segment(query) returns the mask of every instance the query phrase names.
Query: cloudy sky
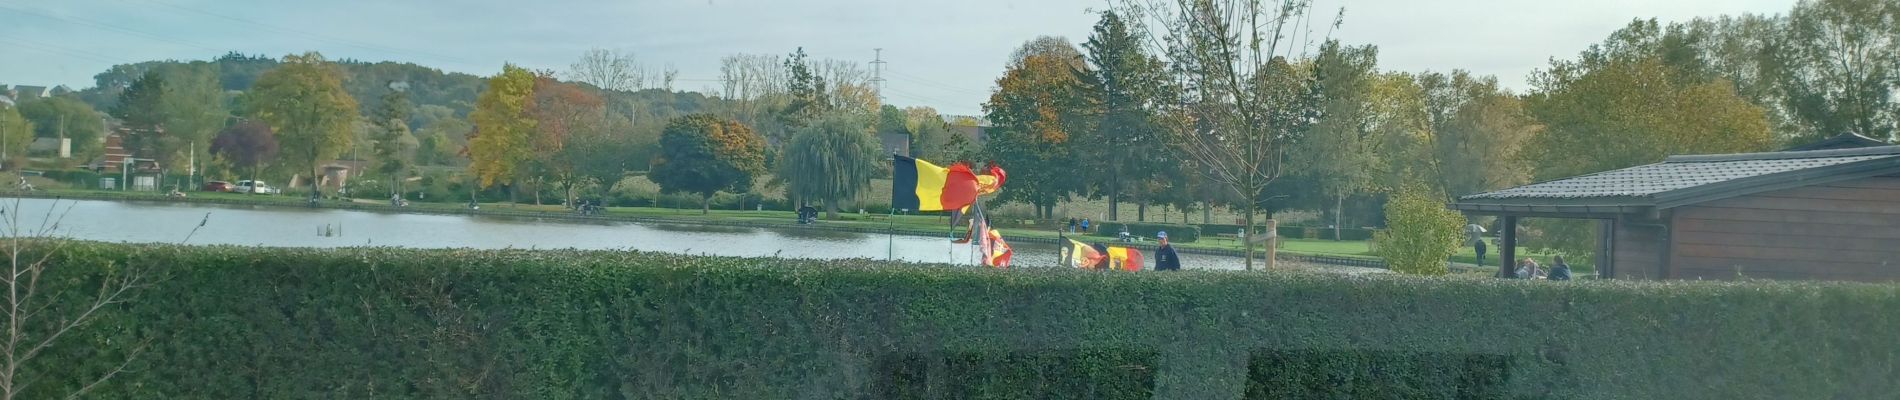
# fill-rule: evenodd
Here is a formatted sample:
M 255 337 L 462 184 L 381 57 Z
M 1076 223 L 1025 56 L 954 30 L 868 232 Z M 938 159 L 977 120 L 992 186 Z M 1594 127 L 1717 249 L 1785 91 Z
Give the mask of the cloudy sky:
M 636 0 L 614 1 L 546 0 L 479 0 L 450 2 L 403 0 L 0 0 L 0 84 L 92 86 L 92 76 L 113 64 L 156 59 L 208 59 L 229 51 L 276 56 L 315 49 L 332 58 L 407 61 L 458 72 L 489 75 L 507 61 L 534 68 L 562 69 L 586 49 L 597 47 L 629 51 L 651 65 L 671 64 L 681 71 L 677 88 L 696 90 L 716 87 L 719 57 L 736 53 L 787 53 L 802 45 L 814 57 L 870 61 L 879 47 L 887 64 L 885 97 L 897 105 L 930 105 L 949 114 L 976 114 L 1014 46 L 1040 35 L 1056 35 L 1083 42 L 1106 0 L 970 0 L 934 2 L 887 0 Z M 1509 87 L 1521 88 L 1525 76 L 1554 57 L 1568 57 L 1637 17 L 1672 21 L 1725 14 L 1786 12 L 1795 0 L 1482 0 L 1448 1 L 1392 0 L 1316 0 L 1316 31 L 1343 6 L 1345 22 L 1331 35 L 1352 44 L 1378 44 L 1383 69 L 1409 71 L 1462 69 L 1497 77 Z

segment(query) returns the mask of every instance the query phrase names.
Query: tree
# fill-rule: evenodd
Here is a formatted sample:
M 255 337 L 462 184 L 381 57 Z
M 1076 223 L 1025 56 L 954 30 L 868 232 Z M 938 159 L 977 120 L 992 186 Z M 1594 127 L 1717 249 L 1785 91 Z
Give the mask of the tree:
M 73 154 L 80 159 L 91 159 L 93 154 L 99 151 L 101 138 L 104 134 L 104 125 L 101 114 L 85 102 L 69 97 L 53 97 L 41 100 L 23 103 L 19 107 L 19 111 L 25 119 L 34 122 L 36 136 L 51 138 L 66 138 L 71 140 Z
M 994 124 L 984 145 L 984 155 L 1011 172 L 1008 186 L 998 194 L 999 201 L 1023 201 L 1036 208 L 1036 218 L 1051 218 L 1057 202 L 1084 188 L 1085 178 L 1075 174 L 1074 132 L 1086 130 L 1086 118 L 1076 113 L 1088 111 L 1078 93 L 1081 83 L 1079 79 L 1084 68 L 1082 56 L 1066 39 L 1045 36 L 1027 42 L 1015 51 L 1003 77 L 998 79 L 997 88 L 983 107 L 989 120 Z
M 882 158 L 878 140 L 871 136 L 868 121 L 861 117 L 847 113 L 836 113 L 823 117 L 795 133 L 779 160 L 777 178 L 785 181 L 787 194 L 802 202 L 821 201 L 827 212 L 827 218 L 836 219 L 839 202 L 855 196 L 868 188 L 870 180 L 879 174 Z M 886 111 L 896 111 L 894 107 L 887 106 Z
M 281 65 L 261 75 L 245 100 L 251 116 L 274 128 L 283 152 L 294 156 L 295 166 L 310 172 L 311 196 L 319 196 L 321 188 L 318 182 L 320 162 L 336 157 L 350 143 L 353 123 L 357 118 L 357 102 L 341 87 L 342 73 L 317 53 L 285 56 Z
M 832 103 L 830 98 L 831 92 L 828 88 L 825 78 L 807 59 L 801 46 L 783 62 L 788 76 L 785 91 L 789 97 L 789 102 L 779 114 L 779 119 L 783 125 L 794 130 L 803 126 L 808 122 L 828 112 Z
M 477 177 L 481 187 L 487 188 L 504 179 L 514 179 L 521 164 L 530 161 L 533 155 L 532 138 L 537 122 L 527 109 L 532 100 L 535 81 L 535 76 L 525 69 L 507 63 L 502 72 L 491 78 L 487 87 L 478 98 L 475 110 L 469 116 L 475 128 L 470 134 L 468 152 L 471 163 L 469 167 Z
M 1654 58 L 1633 60 L 1616 60 L 1574 76 L 1578 69 L 1554 68 L 1536 81 L 1537 91 L 1530 95 L 1525 108 L 1546 127 L 1528 142 L 1523 154 L 1531 160 L 1536 180 L 1554 179 L 1657 162 L 1669 155 L 1766 151 L 1774 144 L 1764 110 L 1737 96 L 1732 84 L 1720 80 L 1702 83 L 1686 82 L 1671 75 L 1673 70 Z M 1526 238 L 1527 245 L 1566 254 L 1586 254 L 1594 249 L 1589 224 L 1578 221 L 1527 221 L 1528 230 L 1543 232 Z
M 533 99 L 529 106 L 529 114 L 537 121 L 532 148 L 535 163 L 542 174 L 535 179 L 540 181 L 551 175 L 563 188 L 565 201 L 571 208 L 575 203 L 576 186 L 581 185 L 584 177 L 577 169 L 577 157 L 585 153 L 571 144 L 577 141 L 600 143 L 605 134 L 600 127 L 605 118 L 603 101 L 600 97 L 571 84 L 563 83 L 545 75 L 536 78 Z
M 9 170 L 24 162 L 27 146 L 33 140 L 35 125 L 20 114 L 19 109 L 7 103 L 0 103 L 0 165 L 4 165 Z
M 648 177 L 666 193 L 693 193 L 702 196 L 702 213 L 709 213 L 711 197 L 719 191 L 744 192 L 749 191 L 756 176 L 764 172 L 764 140 L 750 129 L 734 121 L 707 114 L 697 114 L 677 118 L 669 122 L 660 138 L 661 152 L 649 169 Z
M 1335 241 L 1339 239 L 1346 198 L 1372 189 L 1375 172 L 1383 168 L 1382 161 L 1392 155 L 1379 152 L 1382 138 L 1378 137 L 1387 117 L 1401 117 L 1381 114 L 1380 107 L 1405 100 L 1395 97 L 1401 90 L 1381 91 L 1388 89 L 1377 72 L 1377 49 L 1371 46 L 1347 47 L 1335 41 L 1327 41 L 1315 61 L 1320 83 L 1326 90 L 1321 117 L 1310 132 L 1295 145 L 1289 159 L 1302 167 L 1299 173 L 1307 177 L 1332 209 Z
M 252 179 L 257 179 L 258 170 L 275 159 L 279 150 L 279 145 L 275 135 L 269 126 L 259 121 L 245 121 L 225 129 L 210 142 L 210 152 L 230 161 L 234 166 L 243 168 L 249 172 Z
M 1262 205 L 1268 198 L 1268 187 L 1289 170 L 1286 158 L 1290 144 L 1307 131 L 1318 116 L 1319 88 L 1313 84 L 1309 64 L 1289 59 L 1287 31 L 1303 21 L 1309 5 L 1305 0 L 1285 0 L 1269 3 L 1200 1 L 1118 0 L 1116 10 L 1135 20 L 1150 22 L 1152 40 L 1146 41 L 1157 54 L 1164 54 L 1171 62 L 1178 104 L 1169 133 L 1174 149 L 1197 162 L 1221 186 L 1233 189 L 1244 202 L 1244 223 L 1254 225 Z M 1254 242 L 1247 242 L 1247 269 L 1252 270 Z
M 1459 70 L 1449 74 L 1428 72 L 1420 75 L 1418 81 L 1425 93 L 1426 113 L 1431 122 L 1431 134 L 1429 146 L 1431 152 L 1433 183 L 1452 199 L 1529 182 L 1533 169 L 1524 150 L 1526 145 L 1543 127 L 1528 114 L 1520 97 L 1500 89 L 1494 77 L 1474 77 L 1465 71 Z
M 1893 103 L 1894 93 L 1900 86 L 1900 23 L 1900 4 L 1885 0 L 1816 0 L 1799 2 L 1790 13 L 1780 35 L 1775 36 L 1764 51 L 1774 85 L 1797 121 L 1810 135 L 1795 140 L 1803 143 L 1844 132 L 1854 132 L 1885 140 L 1893 140 L 1896 124 L 1900 124 L 1900 108 Z
M 196 169 L 195 165 L 180 165 L 194 160 L 208 148 L 213 135 L 224 128 L 229 117 L 223 90 L 219 82 L 219 68 L 217 64 L 202 62 L 193 62 L 160 69 L 166 77 L 164 81 L 165 87 L 160 104 L 164 116 L 162 133 L 154 153 L 147 153 L 164 165 Z
M 166 87 L 163 76 L 157 70 L 146 70 L 121 91 L 115 106 L 110 111 L 111 115 L 120 120 L 122 125 L 129 133 L 121 138 L 123 147 L 134 154 L 147 155 L 157 153 L 159 146 L 158 139 L 165 120 L 164 100 Z
M 1087 156 L 1079 158 L 1093 171 L 1099 172 L 1091 180 L 1097 194 L 1108 198 L 1110 220 L 1118 218 L 1120 203 L 1131 195 L 1139 200 L 1138 220 L 1145 220 L 1147 199 L 1152 198 L 1151 191 L 1141 188 L 1166 182 L 1148 182 L 1163 174 L 1172 163 L 1160 142 L 1153 115 L 1164 84 L 1164 65 L 1142 49 L 1140 33 L 1130 27 L 1115 11 L 1103 12 L 1088 41 L 1083 44 L 1087 60 L 1093 67 L 1085 77 L 1082 88 L 1089 100 L 1085 104 L 1096 109 L 1089 113 L 1094 120 L 1085 145 L 1078 146 Z
M 393 84 L 391 90 L 381 98 L 381 104 L 372 117 L 376 127 L 373 152 L 377 159 L 376 171 L 389 178 L 388 186 L 393 193 L 402 193 L 405 180 L 413 167 L 413 161 L 419 142 L 411 133 L 408 123 L 413 109 L 404 87 Z
M 633 92 L 642 89 L 648 74 L 640 65 L 632 54 L 598 48 L 593 48 L 584 53 L 581 58 L 571 65 L 566 75 L 569 80 L 588 84 L 605 91 Z
M 1386 230 L 1376 233 L 1380 254 L 1392 270 L 1403 273 L 1422 275 L 1443 275 L 1447 273 L 1447 259 L 1457 251 L 1462 239 L 1461 228 L 1465 220 L 1460 214 L 1445 207 L 1442 200 L 1445 195 L 1436 193 L 1422 184 L 1411 184 L 1403 187 L 1386 205 Z

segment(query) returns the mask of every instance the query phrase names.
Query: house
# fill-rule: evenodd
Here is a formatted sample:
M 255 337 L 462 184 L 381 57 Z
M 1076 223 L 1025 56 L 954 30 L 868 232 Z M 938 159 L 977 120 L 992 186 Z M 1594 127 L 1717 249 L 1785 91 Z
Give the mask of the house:
M 1596 267 L 1600 276 L 1621 279 L 1734 279 L 1743 278 L 1890 281 L 1900 280 L 1900 197 L 1900 146 L 1869 147 L 1739 154 L 1672 156 L 1663 162 L 1537 183 L 1462 197 L 1449 206 L 1470 216 L 1500 216 L 1500 259 L 1513 260 L 1519 218 L 1560 218 L 1593 220 L 1598 224 Z
M 47 88 L 42 86 L 14 85 L 8 92 L 11 98 L 21 101 L 32 100 L 47 97 Z

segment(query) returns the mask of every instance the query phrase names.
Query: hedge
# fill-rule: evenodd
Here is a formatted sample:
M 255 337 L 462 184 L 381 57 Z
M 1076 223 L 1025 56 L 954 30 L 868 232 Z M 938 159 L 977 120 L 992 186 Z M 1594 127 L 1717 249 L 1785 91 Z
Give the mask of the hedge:
M 1364 398 L 1589 399 L 1656 398 L 1786 399 L 1887 398 L 1900 391 L 1900 349 L 1892 343 L 1900 321 L 1900 286 L 1849 283 L 1575 282 L 1195 271 L 1176 273 L 1103 273 L 1065 269 L 994 270 L 880 262 L 701 257 L 633 252 L 207 248 L 150 247 L 83 243 L 60 255 L 41 292 L 83 300 L 107 272 L 142 271 L 162 274 L 129 303 L 111 308 L 36 359 L 25 398 L 46 398 L 77 388 L 142 344 L 145 350 L 126 370 L 90 395 L 99 398 L 757 398 L 1086 398 L 1113 399 Z
M 1095 236 L 1118 237 L 1124 226 L 1131 235 L 1146 238 L 1155 238 L 1157 233 L 1165 231 L 1169 234 L 1169 238 L 1171 242 L 1185 243 L 1197 241 L 1200 237 L 1201 231 L 1199 227 L 1186 225 L 1129 222 L 1094 222 L 1091 226 L 1091 234 Z

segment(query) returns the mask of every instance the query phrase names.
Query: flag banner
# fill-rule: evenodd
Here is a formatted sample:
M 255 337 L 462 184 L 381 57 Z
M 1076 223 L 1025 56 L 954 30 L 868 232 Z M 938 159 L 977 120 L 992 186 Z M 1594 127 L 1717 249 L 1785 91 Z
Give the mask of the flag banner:
M 988 229 L 983 245 L 985 256 L 985 265 L 998 268 L 1008 268 L 1013 254 L 1013 249 L 1004 241 L 1000 231 L 992 229 Z
M 1099 252 L 1092 246 L 1073 239 L 1066 239 L 1061 245 L 1061 252 L 1059 265 L 1073 268 L 1094 269 L 1104 260 L 1105 256 Z
M 945 168 L 924 161 L 901 155 L 894 155 L 891 208 L 921 211 L 935 211 L 960 210 L 974 202 L 978 194 L 977 176 L 965 165 L 960 164 Z
M 1108 252 L 1109 268 L 1114 270 L 1135 271 L 1140 271 L 1143 267 L 1143 260 L 1142 255 L 1137 249 L 1122 247 L 1110 247 Z

